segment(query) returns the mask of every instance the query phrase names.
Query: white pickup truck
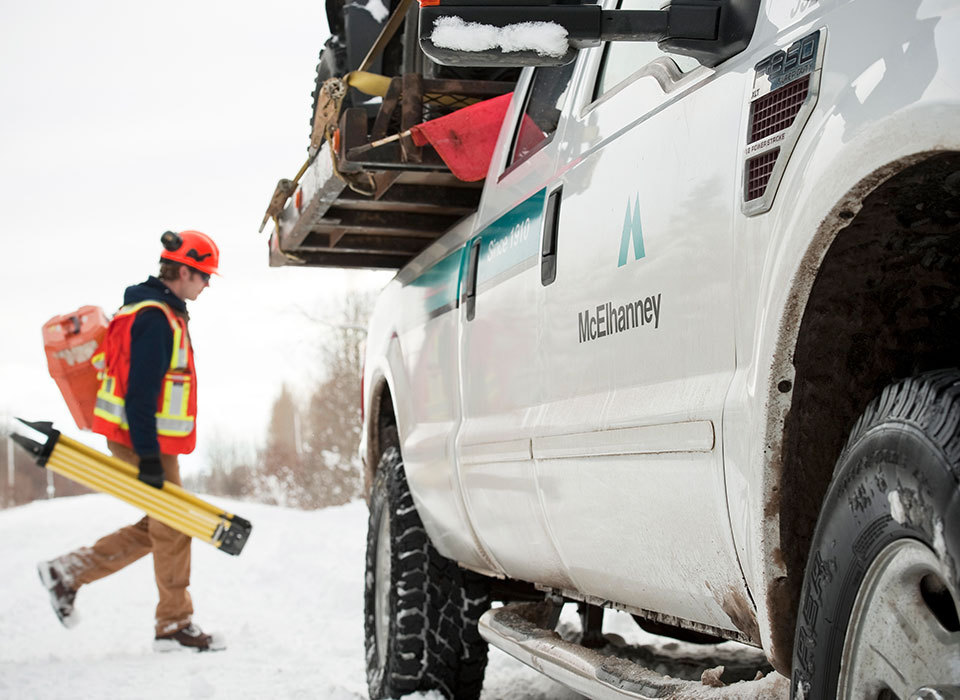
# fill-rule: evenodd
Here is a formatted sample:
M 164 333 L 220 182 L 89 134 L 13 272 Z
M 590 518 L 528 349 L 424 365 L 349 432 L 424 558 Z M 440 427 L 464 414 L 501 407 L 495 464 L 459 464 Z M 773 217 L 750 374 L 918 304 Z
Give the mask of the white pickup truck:
M 508 109 L 477 209 L 405 265 L 376 301 L 365 352 L 362 446 L 371 504 L 366 577 L 367 664 L 371 698 L 385 698 L 434 687 L 450 699 L 479 697 L 489 642 L 587 696 L 607 698 L 684 696 L 673 681 L 553 633 L 563 601 L 582 603 L 585 640 L 600 630 L 603 607 L 629 612 L 643 626 L 683 639 L 734 640 L 759 647 L 798 698 L 960 698 L 960 300 L 960 4 L 955 0 L 681 0 L 663 9 L 658 0 L 587 5 L 445 0 L 421 7 L 421 45 L 444 61 L 472 62 L 465 47 L 431 45 L 431 23 L 449 16 L 495 29 L 526 19 L 558 24 L 570 31 L 570 63 L 532 51 L 478 55 L 478 61 L 526 64 Z M 676 37 L 690 7 L 712 10 L 716 37 Z

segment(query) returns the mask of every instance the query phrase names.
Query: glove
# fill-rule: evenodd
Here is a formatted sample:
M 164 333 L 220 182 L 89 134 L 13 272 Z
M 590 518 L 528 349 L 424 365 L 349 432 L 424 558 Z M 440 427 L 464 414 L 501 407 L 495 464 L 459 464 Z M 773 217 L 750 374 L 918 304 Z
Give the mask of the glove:
M 139 472 L 138 476 L 139 480 L 155 488 L 162 489 L 164 481 L 163 469 L 158 455 L 148 455 L 140 458 L 139 465 Z

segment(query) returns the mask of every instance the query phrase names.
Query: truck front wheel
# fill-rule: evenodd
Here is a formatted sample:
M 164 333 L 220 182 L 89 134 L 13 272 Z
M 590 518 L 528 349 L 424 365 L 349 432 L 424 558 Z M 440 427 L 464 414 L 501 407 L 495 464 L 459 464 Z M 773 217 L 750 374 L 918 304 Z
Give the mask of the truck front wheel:
M 409 693 L 437 689 L 447 698 L 474 700 L 479 697 L 487 660 L 487 646 L 477 630 L 477 619 L 489 608 L 489 584 L 485 578 L 459 568 L 456 563 L 440 555 L 431 545 L 410 494 L 400 453 L 396 447 L 387 447 L 381 456 L 371 494 L 367 541 L 365 588 L 365 640 L 368 689 L 371 699 L 396 698 Z
M 814 532 L 801 595 L 795 640 L 791 689 L 793 698 L 875 698 L 879 700 L 960 696 L 960 577 L 960 371 L 943 369 L 891 384 L 870 404 L 853 429 L 838 463 Z

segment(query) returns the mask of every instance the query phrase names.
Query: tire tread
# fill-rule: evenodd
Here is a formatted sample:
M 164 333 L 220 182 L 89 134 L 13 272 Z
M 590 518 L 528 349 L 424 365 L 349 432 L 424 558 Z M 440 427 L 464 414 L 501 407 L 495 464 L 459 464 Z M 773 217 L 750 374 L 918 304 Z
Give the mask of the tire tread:
M 402 459 L 396 447 L 388 447 L 382 455 L 375 480 L 368 531 L 365 603 L 365 625 L 368 684 L 371 698 L 396 697 L 418 691 L 439 690 L 445 697 L 458 700 L 476 700 L 480 696 L 487 659 L 487 645 L 477 631 L 478 617 L 489 608 L 489 584 L 486 578 L 460 568 L 455 562 L 444 557 L 431 545 L 408 488 Z M 391 553 L 391 576 L 393 591 L 391 636 L 384 669 L 378 667 L 373 599 L 378 507 L 390 507 Z
M 890 420 L 897 420 L 914 425 L 931 438 L 942 451 L 955 478 L 960 482 L 960 370 L 952 368 L 936 370 L 900 380 L 884 388 L 879 397 L 869 404 L 852 429 L 844 448 L 841 460 L 865 434 L 878 424 Z

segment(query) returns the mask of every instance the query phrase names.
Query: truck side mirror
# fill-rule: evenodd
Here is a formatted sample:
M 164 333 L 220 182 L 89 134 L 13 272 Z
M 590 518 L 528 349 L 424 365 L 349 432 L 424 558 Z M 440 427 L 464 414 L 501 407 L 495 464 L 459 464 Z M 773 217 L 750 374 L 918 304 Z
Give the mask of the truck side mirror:
M 577 50 L 608 41 L 656 41 L 663 51 L 695 57 L 703 65 L 714 66 L 741 51 L 747 46 L 755 26 L 760 0 L 674 0 L 662 10 L 604 10 L 598 5 L 546 0 L 420 0 L 420 45 L 423 52 L 438 64 L 482 67 L 563 65 L 575 59 Z

